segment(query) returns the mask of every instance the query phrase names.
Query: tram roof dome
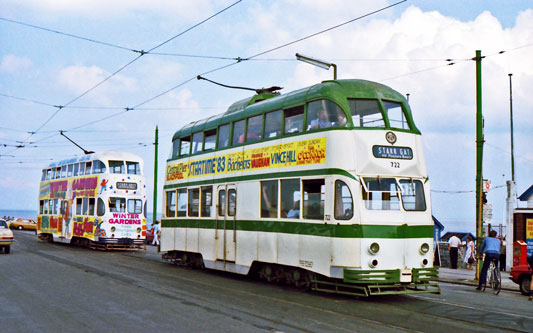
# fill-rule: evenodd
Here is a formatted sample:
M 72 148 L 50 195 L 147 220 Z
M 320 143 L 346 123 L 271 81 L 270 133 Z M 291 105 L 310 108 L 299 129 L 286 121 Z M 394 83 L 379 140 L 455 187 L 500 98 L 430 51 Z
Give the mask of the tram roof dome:
M 346 95 L 352 98 L 366 98 L 385 99 L 404 102 L 408 109 L 409 107 L 406 100 L 402 94 L 387 86 L 376 82 L 357 79 L 346 79 L 342 80 L 327 80 L 317 84 L 290 92 L 286 94 L 268 93 L 257 94 L 247 98 L 242 99 L 231 104 L 225 112 L 211 117 L 192 122 L 184 126 L 174 134 L 173 139 L 211 128 L 215 128 L 220 125 L 236 120 L 242 119 L 262 113 L 265 109 L 272 110 L 286 109 L 302 104 L 306 102 L 326 97 L 335 101 L 340 105 L 347 103 L 345 99 Z M 345 109 L 349 109 L 347 105 Z

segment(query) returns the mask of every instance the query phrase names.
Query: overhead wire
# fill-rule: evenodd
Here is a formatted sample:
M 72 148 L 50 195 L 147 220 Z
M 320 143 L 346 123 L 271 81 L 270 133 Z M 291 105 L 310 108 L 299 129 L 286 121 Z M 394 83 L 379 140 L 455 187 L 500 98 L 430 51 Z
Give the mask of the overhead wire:
M 133 50 L 136 52 L 140 53 L 137 57 L 132 60 L 125 65 L 121 67 L 103 80 L 98 83 L 80 95 L 64 105 L 56 106 L 57 110 L 39 127 L 34 131 L 30 132 L 30 135 L 24 140 L 26 141 L 32 136 L 36 133 L 52 120 L 64 107 L 70 105 L 98 87 L 99 86 L 113 77 L 144 55 L 164 45 L 188 32 L 211 19 L 217 16 L 232 7 L 241 2 L 243 0 L 239 0 L 217 12 L 207 18 L 187 29 L 159 44 L 153 47 L 148 51 L 143 50 L 139 51 Z M 126 107 L 126 111 L 119 113 L 121 114 L 125 112 L 130 111 Z
M 61 35 L 70 37 L 95 43 L 112 47 L 129 51 L 134 51 L 136 50 L 126 47 L 115 44 L 104 42 L 89 38 L 79 36 L 72 34 L 59 31 L 27 23 L 9 19 L 0 16 L 0 20 L 17 24 L 49 32 L 55 33 Z

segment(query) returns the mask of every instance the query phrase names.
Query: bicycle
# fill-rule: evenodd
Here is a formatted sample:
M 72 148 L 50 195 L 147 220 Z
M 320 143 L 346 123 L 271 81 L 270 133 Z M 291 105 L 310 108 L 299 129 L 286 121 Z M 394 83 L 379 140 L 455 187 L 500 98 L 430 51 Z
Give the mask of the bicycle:
M 498 295 L 501 290 L 501 275 L 499 270 L 497 266 L 496 260 L 491 260 L 489 268 L 487 273 L 489 274 L 487 281 L 483 286 L 481 291 L 485 291 L 487 284 L 488 283 L 493 290 L 493 294 Z

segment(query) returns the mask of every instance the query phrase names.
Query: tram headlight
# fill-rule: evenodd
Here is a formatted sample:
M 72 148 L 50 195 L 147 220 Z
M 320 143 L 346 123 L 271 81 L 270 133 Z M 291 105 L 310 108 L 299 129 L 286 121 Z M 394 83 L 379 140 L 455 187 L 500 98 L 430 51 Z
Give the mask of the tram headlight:
M 116 230 L 114 226 L 113 227 L 112 226 L 110 230 L 112 231 L 110 232 L 115 232 L 115 230 Z
M 420 250 L 419 250 L 422 255 L 427 254 L 430 248 L 430 247 L 428 243 L 424 243 L 420 246 Z
M 370 268 L 375 268 L 379 263 L 377 259 L 373 259 L 369 261 L 369 264 L 368 264 Z
M 368 250 L 370 254 L 374 255 L 378 253 L 380 249 L 380 247 L 378 243 L 375 242 L 373 243 L 369 246 Z
M 139 228 L 141 227 L 137 228 L 137 233 L 141 233 L 141 228 Z

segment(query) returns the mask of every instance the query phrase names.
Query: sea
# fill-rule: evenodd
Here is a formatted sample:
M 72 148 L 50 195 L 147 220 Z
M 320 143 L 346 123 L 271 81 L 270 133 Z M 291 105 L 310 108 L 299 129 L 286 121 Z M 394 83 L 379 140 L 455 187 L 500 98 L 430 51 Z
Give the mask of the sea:
M 18 218 L 31 219 L 36 220 L 38 214 L 37 210 L 16 210 L 0 209 L 0 218 L 8 217 L 13 218 Z M 147 218 L 147 225 L 149 226 L 152 224 L 153 220 L 153 214 L 149 211 Z M 157 219 L 161 219 L 161 213 L 157 213 Z

